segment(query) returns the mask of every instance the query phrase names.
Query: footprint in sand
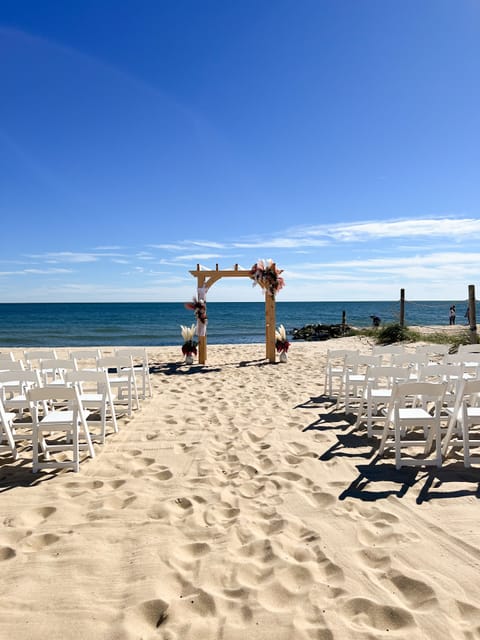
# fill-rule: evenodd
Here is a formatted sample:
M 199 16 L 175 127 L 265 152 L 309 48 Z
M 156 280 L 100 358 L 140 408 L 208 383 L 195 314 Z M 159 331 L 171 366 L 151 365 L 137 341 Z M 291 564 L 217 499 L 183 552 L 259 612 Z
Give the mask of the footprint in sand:
M 159 471 L 153 475 L 153 477 L 163 482 L 168 480 L 172 478 L 173 474 L 168 467 L 162 465 Z
M 295 609 L 297 604 L 300 599 L 301 594 L 294 593 L 280 582 L 276 578 L 266 584 L 265 587 L 257 592 L 257 599 L 259 604 L 269 611 L 274 612 L 283 612 Z
M 206 543 L 195 543 L 189 543 L 176 548 L 175 554 L 179 556 L 189 560 L 195 560 L 199 558 L 204 556 L 210 552 L 210 546 Z
M 16 516 L 4 519 L 3 523 L 5 527 L 24 527 L 33 528 L 44 522 L 52 516 L 58 510 L 54 507 L 47 506 L 25 511 Z
M 123 496 L 118 493 L 113 494 L 103 499 L 93 501 L 89 506 L 90 511 L 88 512 L 86 518 L 90 521 L 100 519 L 107 516 L 106 511 L 117 511 L 125 509 L 137 500 L 137 496 L 130 492 L 124 492 Z
M 357 556 L 359 557 L 360 563 L 371 569 L 376 569 L 385 572 L 391 565 L 391 561 L 390 554 L 381 548 L 380 547 L 372 548 L 367 547 L 363 549 L 356 551 Z
M 221 502 L 209 505 L 204 512 L 203 517 L 206 524 L 210 526 L 219 525 L 226 527 L 232 526 L 237 520 L 240 513 L 240 509 L 232 507 L 229 503 Z
M 160 628 L 166 621 L 168 617 L 168 611 L 169 607 L 168 603 L 160 599 L 152 599 L 140 603 L 125 610 L 124 615 L 126 630 L 130 637 L 138 637 Z
M 5 561 L 10 559 L 16 556 L 16 552 L 13 548 L 5 546 L 1 546 L 3 547 L 0 547 L 0 561 Z
M 293 594 L 302 594 L 308 592 L 315 579 L 311 571 L 308 569 L 298 565 L 290 564 L 275 572 L 279 583 L 286 589 Z
M 113 480 L 109 482 L 108 481 L 109 486 L 113 488 L 113 489 L 117 489 L 125 485 L 127 481 L 123 480 Z
M 478 634 L 480 633 L 480 608 L 476 605 L 469 603 L 461 601 L 455 601 L 458 608 L 461 620 L 466 623 L 470 626 L 477 625 L 477 635 L 473 637 L 480 637 Z
M 325 581 L 329 584 L 329 586 L 337 587 L 343 584 L 344 580 L 344 573 L 342 569 L 330 559 L 318 545 L 311 546 L 316 556 L 318 567 L 323 573 Z
M 398 590 L 403 600 L 405 601 L 409 608 L 423 610 L 431 608 L 438 604 L 438 600 L 433 589 L 429 585 L 422 581 L 414 579 L 400 573 L 394 573 L 388 577 Z
M 301 443 L 293 442 L 295 441 L 286 443 L 286 448 L 294 455 L 298 457 L 306 457 L 304 456 L 316 458 L 317 456 L 309 447 Z
M 310 494 L 305 492 L 305 497 L 307 501 L 315 507 L 319 507 L 325 509 L 331 507 L 335 505 L 337 501 L 335 497 L 331 494 L 326 492 L 320 491 L 315 491 Z
M 27 552 L 37 552 L 55 543 L 61 539 L 59 535 L 49 533 L 51 534 L 28 535 L 22 540 L 20 546 L 22 551 Z
M 411 613 L 406 609 L 400 607 L 385 605 L 381 605 L 369 599 L 360 597 L 348 600 L 343 606 L 343 610 L 351 626 L 361 631 L 368 631 L 370 628 L 378 631 L 396 631 L 401 630 L 405 633 L 410 628 L 415 627 L 415 621 Z

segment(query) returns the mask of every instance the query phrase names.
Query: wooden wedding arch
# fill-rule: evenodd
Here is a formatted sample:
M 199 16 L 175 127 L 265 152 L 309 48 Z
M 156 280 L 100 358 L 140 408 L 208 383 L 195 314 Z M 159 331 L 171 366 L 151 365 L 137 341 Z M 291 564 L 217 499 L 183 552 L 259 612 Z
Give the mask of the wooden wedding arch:
M 206 293 L 213 284 L 224 277 L 247 277 L 251 280 L 251 270 L 238 269 L 238 264 L 235 264 L 233 269 L 225 270 L 220 270 L 217 263 L 215 270 L 201 270 L 198 263 L 196 270 L 189 271 L 197 280 L 198 297 L 203 299 L 206 303 Z M 275 353 L 275 296 L 265 290 L 265 337 L 266 357 L 270 363 L 274 363 L 276 359 Z M 207 357 L 207 337 L 205 331 L 205 335 L 199 335 L 198 337 L 199 355 L 198 353 L 199 364 L 205 364 Z

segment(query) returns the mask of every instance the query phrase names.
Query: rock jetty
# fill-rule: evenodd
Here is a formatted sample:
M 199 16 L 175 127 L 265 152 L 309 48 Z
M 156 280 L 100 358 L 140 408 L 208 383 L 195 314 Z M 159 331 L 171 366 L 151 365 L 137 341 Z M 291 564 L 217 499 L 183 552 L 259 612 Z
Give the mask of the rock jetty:
M 330 325 L 326 324 L 309 324 L 299 328 L 293 328 L 291 331 L 292 339 L 297 340 L 314 341 L 325 340 L 333 338 L 338 338 L 349 334 L 351 330 L 350 326 L 339 324 L 334 324 Z

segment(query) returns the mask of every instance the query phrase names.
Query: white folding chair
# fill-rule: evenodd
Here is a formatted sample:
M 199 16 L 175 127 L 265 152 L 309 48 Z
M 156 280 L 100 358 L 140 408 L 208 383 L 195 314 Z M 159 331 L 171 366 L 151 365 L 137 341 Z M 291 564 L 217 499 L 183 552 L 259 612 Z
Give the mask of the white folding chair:
M 24 371 L 23 364 L 21 361 L 10 362 L 16 367 L 7 370 L 2 368 L 0 371 L 0 394 L 4 401 L 10 398 L 12 395 L 20 393 L 22 389 L 22 375 Z
M 349 349 L 327 349 L 324 383 L 324 393 L 330 398 L 334 398 L 334 383 L 336 379 L 338 383 L 336 391 L 340 393 L 345 370 L 345 360 L 347 356 L 353 355 L 357 355 L 360 351 Z
M 80 449 L 87 449 L 89 454 L 93 458 L 95 454 L 87 423 L 88 412 L 83 409 L 78 390 L 76 386 L 58 385 L 37 388 L 27 389 L 27 397 L 30 403 L 30 408 L 32 416 L 32 432 L 33 472 L 46 468 L 72 468 L 75 472 L 79 471 Z M 72 457 L 68 460 L 59 460 L 51 458 L 51 452 L 58 453 L 72 452 Z M 55 408 L 58 403 L 64 407 L 60 410 Z M 43 454 L 43 460 L 39 459 L 40 449 Z M 52 433 L 56 435 L 55 441 L 51 439 Z M 80 444 L 81 436 L 86 442 Z
M 2 400 L 0 398 L 0 453 L 8 452 L 15 460 L 18 458 L 18 453 L 13 435 L 14 421 L 16 414 L 5 410 Z
M 480 379 L 470 380 L 463 380 L 459 388 L 454 406 L 447 409 L 451 416 L 447 431 L 443 441 L 443 455 L 447 455 L 449 448 L 463 448 L 464 467 L 470 467 L 472 463 L 480 463 L 480 455 L 472 456 L 471 451 L 472 447 L 480 447 Z
M 359 406 L 356 424 L 358 428 L 362 423 L 366 423 L 368 436 L 370 437 L 376 433 L 383 433 L 383 428 L 386 418 L 386 411 L 391 398 L 394 384 L 400 382 L 405 382 L 408 378 L 409 373 L 407 369 L 403 369 L 398 367 L 379 365 L 381 366 L 369 366 L 366 373 L 366 380 Z
M 138 409 L 139 405 L 138 393 L 135 374 L 132 359 L 131 357 L 108 356 L 97 359 L 97 369 L 104 370 L 108 373 L 109 381 L 111 388 L 116 390 L 116 395 L 114 399 L 115 406 L 122 405 L 126 405 L 128 417 L 132 415 L 133 401 L 135 399 L 135 408 Z
M 363 391 L 366 386 L 367 380 L 366 375 L 367 371 L 370 366 L 381 366 L 382 355 L 357 354 L 348 356 L 345 361 L 345 369 L 342 381 L 342 389 L 341 393 L 343 401 L 344 406 L 344 410 L 347 414 L 350 410 L 351 403 L 360 403 Z
M 31 387 L 42 386 L 42 381 L 38 370 L 26 370 L 14 372 L 0 372 L 0 393 L 7 411 L 16 410 L 21 416 L 29 407 L 29 403 L 26 397 L 26 390 Z M 14 373 L 15 379 L 10 379 Z
M 379 455 L 383 454 L 386 447 L 393 446 L 395 453 L 395 462 L 397 470 L 405 465 L 412 466 L 428 466 L 435 465 L 440 468 L 442 463 L 441 438 L 441 412 L 447 383 L 413 382 L 395 383 L 387 413 L 384 429 L 379 448 Z M 423 449 L 423 457 L 413 457 L 413 451 L 419 447 Z M 410 449 L 411 455 L 402 456 L 402 451 L 405 447 Z M 428 458 L 432 448 L 434 443 L 434 458 Z
M 147 391 L 149 397 L 152 397 L 152 390 L 150 376 L 150 371 L 148 355 L 146 349 L 141 347 L 131 347 L 127 348 L 120 348 L 115 350 L 115 356 L 124 357 L 132 357 L 135 375 L 141 379 L 141 390 L 142 388 L 141 396 L 143 400 L 147 397 Z
M 87 412 L 94 411 L 99 413 L 100 421 L 88 419 L 87 421 L 92 438 L 98 437 L 101 443 L 104 443 L 108 419 L 110 418 L 114 432 L 118 434 L 118 428 L 113 397 L 107 372 L 103 370 L 92 371 L 84 370 L 66 372 L 65 376 L 67 384 L 78 385 L 79 395 L 83 407 Z M 100 432 L 98 436 L 94 435 L 93 430 L 100 427 Z
M 460 363 L 454 364 L 441 364 L 430 363 L 419 368 L 418 375 L 418 380 L 421 382 L 447 382 L 447 387 L 444 402 L 452 404 L 451 398 L 456 396 L 459 384 L 463 380 L 464 374 L 464 365 Z

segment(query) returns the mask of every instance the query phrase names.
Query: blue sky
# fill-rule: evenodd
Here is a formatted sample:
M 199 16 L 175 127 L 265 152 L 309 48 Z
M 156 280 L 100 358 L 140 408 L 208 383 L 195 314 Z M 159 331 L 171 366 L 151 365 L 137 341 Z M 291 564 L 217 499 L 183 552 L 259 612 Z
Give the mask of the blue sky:
M 62 1 L 2 0 L 0 7 L 0 207 L 3 230 L 0 245 L 0 297 L 3 302 L 56 301 L 189 301 L 196 289 L 190 271 L 198 263 L 208 268 L 249 267 L 260 258 L 272 258 L 284 272 L 286 286 L 278 300 L 396 300 L 404 287 L 407 299 L 466 299 L 468 283 L 480 286 L 480 0 L 103 0 Z M 245 279 L 222 280 L 210 290 L 209 301 L 260 300 L 262 294 Z

